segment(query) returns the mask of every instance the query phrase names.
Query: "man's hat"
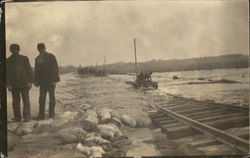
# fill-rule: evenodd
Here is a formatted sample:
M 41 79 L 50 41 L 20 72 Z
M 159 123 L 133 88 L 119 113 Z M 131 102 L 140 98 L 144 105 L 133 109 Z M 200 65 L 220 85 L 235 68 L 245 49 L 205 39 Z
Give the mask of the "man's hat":
M 38 43 L 37 45 L 37 49 L 41 50 L 39 49 L 45 49 L 46 48 L 44 43 Z

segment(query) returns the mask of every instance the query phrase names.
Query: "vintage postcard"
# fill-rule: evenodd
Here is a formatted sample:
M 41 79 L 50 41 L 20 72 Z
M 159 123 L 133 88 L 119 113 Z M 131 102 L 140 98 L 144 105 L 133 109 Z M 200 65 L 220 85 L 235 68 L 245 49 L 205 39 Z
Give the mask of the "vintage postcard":
M 9 158 L 41 158 L 86 157 L 185 156 L 213 156 L 218 155 L 243 157 L 249 154 L 249 84 L 248 63 L 249 45 L 248 0 L 199 0 L 117 1 L 110 1 L 16 1 L 4 2 L 4 14 L 6 69 L 6 83 L 7 105 L 1 105 L 7 107 L 7 135 L 8 139 L 7 148 Z

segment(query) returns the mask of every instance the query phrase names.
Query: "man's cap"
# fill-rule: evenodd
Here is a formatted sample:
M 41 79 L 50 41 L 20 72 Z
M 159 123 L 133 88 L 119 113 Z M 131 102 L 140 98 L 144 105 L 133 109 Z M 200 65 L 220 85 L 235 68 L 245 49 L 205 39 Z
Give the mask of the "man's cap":
M 20 46 L 17 44 L 11 44 L 10 46 L 10 50 L 11 52 L 14 51 L 20 51 Z
M 37 49 L 45 49 L 46 48 L 44 43 L 38 43 L 37 45 Z

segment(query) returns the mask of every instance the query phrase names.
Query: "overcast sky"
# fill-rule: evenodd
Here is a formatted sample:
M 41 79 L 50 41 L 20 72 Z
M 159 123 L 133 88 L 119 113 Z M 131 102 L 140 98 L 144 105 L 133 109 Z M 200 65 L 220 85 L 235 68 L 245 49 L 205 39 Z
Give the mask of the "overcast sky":
M 34 60 L 38 53 L 35 46 L 39 42 L 44 42 L 47 47 L 47 51 L 56 55 L 58 62 L 62 65 L 88 65 L 103 64 L 103 56 L 106 56 L 107 63 L 122 62 L 130 62 L 134 61 L 133 43 L 133 38 L 137 38 L 137 44 L 138 62 L 156 59 L 178 59 L 239 53 L 248 54 L 248 4 L 247 0 L 211 1 L 103 1 L 99 2 L 95 1 L 55 2 L 38 2 L 10 3 L 6 4 L 6 32 L 7 56 L 10 56 L 9 47 L 10 43 L 18 43 L 21 47 L 21 54 L 28 56 L 32 65 L 34 66 Z

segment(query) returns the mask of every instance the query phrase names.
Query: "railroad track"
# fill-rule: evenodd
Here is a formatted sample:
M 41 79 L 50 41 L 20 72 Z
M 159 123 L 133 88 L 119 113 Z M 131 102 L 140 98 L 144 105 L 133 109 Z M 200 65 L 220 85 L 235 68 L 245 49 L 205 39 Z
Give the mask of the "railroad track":
M 168 94 L 155 97 L 155 111 L 151 111 L 149 114 L 153 122 L 157 127 L 161 128 L 161 132 L 165 134 L 169 138 L 180 144 L 186 143 L 197 149 L 197 151 L 203 150 L 205 154 L 219 154 L 215 150 L 216 146 L 220 153 L 223 154 L 223 150 L 227 148 L 224 155 L 233 155 L 231 154 L 240 155 L 249 155 L 249 107 L 241 107 L 237 106 L 197 100 L 185 98 L 169 94 Z

